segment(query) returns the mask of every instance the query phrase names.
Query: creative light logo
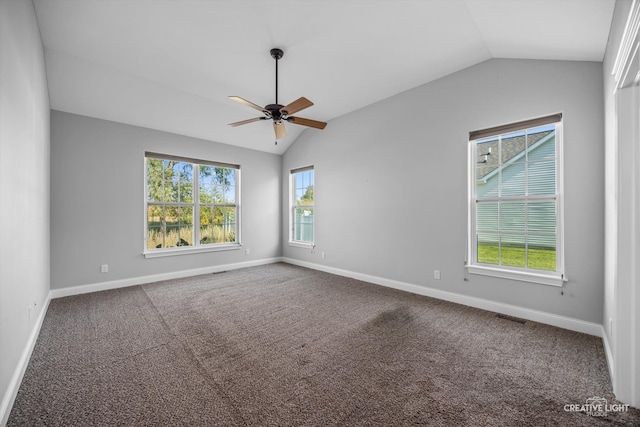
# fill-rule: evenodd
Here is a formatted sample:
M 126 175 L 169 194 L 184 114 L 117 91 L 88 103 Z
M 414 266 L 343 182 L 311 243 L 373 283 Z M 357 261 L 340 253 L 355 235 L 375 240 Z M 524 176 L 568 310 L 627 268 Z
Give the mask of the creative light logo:
M 594 416 L 603 417 L 607 415 L 607 400 L 603 398 L 597 397 L 593 397 L 586 400 L 586 405 L 588 406 L 587 415 Z
M 599 417 L 606 417 L 609 412 L 627 412 L 630 405 L 628 404 L 608 404 L 608 401 L 602 397 L 592 397 L 587 399 L 585 404 L 570 404 L 564 405 L 564 410 L 568 412 L 583 412 L 590 416 Z

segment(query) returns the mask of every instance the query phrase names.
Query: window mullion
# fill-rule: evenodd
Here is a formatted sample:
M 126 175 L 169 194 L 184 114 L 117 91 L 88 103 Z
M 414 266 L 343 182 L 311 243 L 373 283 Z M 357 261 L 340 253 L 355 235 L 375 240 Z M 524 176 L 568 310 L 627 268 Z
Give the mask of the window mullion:
M 528 200 L 524 200 L 524 235 L 525 255 L 524 264 L 527 269 L 529 265 L 528 261 L 529 251 L 529 241 L 528 210 Z M 526 172 L 526 167 L 525 170 Z M 526 181 L 525 184 L 526 186 Z
M 293 205 L 290 212 L 292 220 L 291 221 L 291 240 L 295 240 L 295 227 L 296 219 L 295 215 L 296 207 L 297 206 Z
M 525 154 L 524 159 L 524 193 L 526 198 L 524 201 L 524 266 L 527 270 L 529 267 L 529 244 L 528 221 L 528 211 L 529 189 L 529 129 L 525 133 L 524 150 Z
M 199 186 L 200 164 L 194 164 L 193 167 L 194 172 L 193 183 L 192 193 L 193 203 L 193 238 L 194 246 L 200 246 L 200 201 Z
M 498 265 L 503 265 L 502 260 L 502 203 L 498 203 L 498 220 L 497 227 L 498 249 Z
M 162 248 L 166 247 L 167 241 L 166 243 L 167 227 L 166 211 L 167 213 L 166 203 L 163 203 L 161 226 L 162 224 Z
M 497 165 L 498 169 L 498 197 L 502 197 L 502 142 L 502 136 L 499 136 L 498 141 L 498 161 Z

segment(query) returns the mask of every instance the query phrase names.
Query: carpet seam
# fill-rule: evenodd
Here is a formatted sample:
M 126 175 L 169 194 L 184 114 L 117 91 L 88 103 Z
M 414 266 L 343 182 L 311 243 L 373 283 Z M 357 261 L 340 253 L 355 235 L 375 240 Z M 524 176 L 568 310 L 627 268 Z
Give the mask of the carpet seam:
M 206 369 L 202 365 L 189 346 L 174 334 L 166 320 L 151 298 L 144 286 L 145 285 L 139 285 L 154 311 L 156 312 L 160 319 L 164 328 L 165 328 L 170 336 L 170 341 L 179 343 L 187 356 L 195 366 L 198 372 L 213 389 L 220 394 L 220 395 L 235 413 L 234 416 L 238 418 L 244 426 L 249 426 L 241 411 L 226 392 L 222 386 L 214 379 L 210 376 Z

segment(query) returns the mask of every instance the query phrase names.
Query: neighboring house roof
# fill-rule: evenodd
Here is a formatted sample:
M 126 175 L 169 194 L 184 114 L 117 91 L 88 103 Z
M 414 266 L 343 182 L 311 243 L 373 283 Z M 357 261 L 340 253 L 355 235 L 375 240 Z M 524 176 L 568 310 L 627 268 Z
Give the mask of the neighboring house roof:
M 476 180 L 486 180 L 493 172 L 497 171 L 500 162 L 499 156 L 502 155 L 502 164 L 507 164 L 524 153 L 528 143 L 529 148 L 546 139 L 546 137 L 553 133 L 553 129 L 541 132 L 517 136 L 503 139 L 502 152 L 499 154 L 498 149 L 498 138 L 486 142 L 478 143 L 478 152 L 477 160 L 479 164 L 476 169 Z M 484 156 L 488 152 L 492 153 Z

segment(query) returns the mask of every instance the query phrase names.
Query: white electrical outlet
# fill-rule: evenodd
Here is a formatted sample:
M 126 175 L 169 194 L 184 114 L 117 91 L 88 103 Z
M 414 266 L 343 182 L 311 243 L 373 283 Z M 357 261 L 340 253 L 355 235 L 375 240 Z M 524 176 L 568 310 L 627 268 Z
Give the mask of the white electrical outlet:
M 434 279 L 440 280 L 441 278 L 440 270 L 434 270 Z
M 108 264 L 103 264 L 102 266 L 101 264 L 100 271 L 103 273 L 107 273 L 108 271 Z
M 326 258 L 326 254 L 325 252 L 321 252 L 321 258 L 324 259 Z
M 33 316 L 35 315 L 35 311 L 37 306 L 37 301 L 35 300 L 34 299 L 33 303 L 28 306 L 28 320 L 31 321 Z
M 250 249 L 246 248 L 248 249 L 245 249 L 245 255 L 250 255 L 251 252 Z

